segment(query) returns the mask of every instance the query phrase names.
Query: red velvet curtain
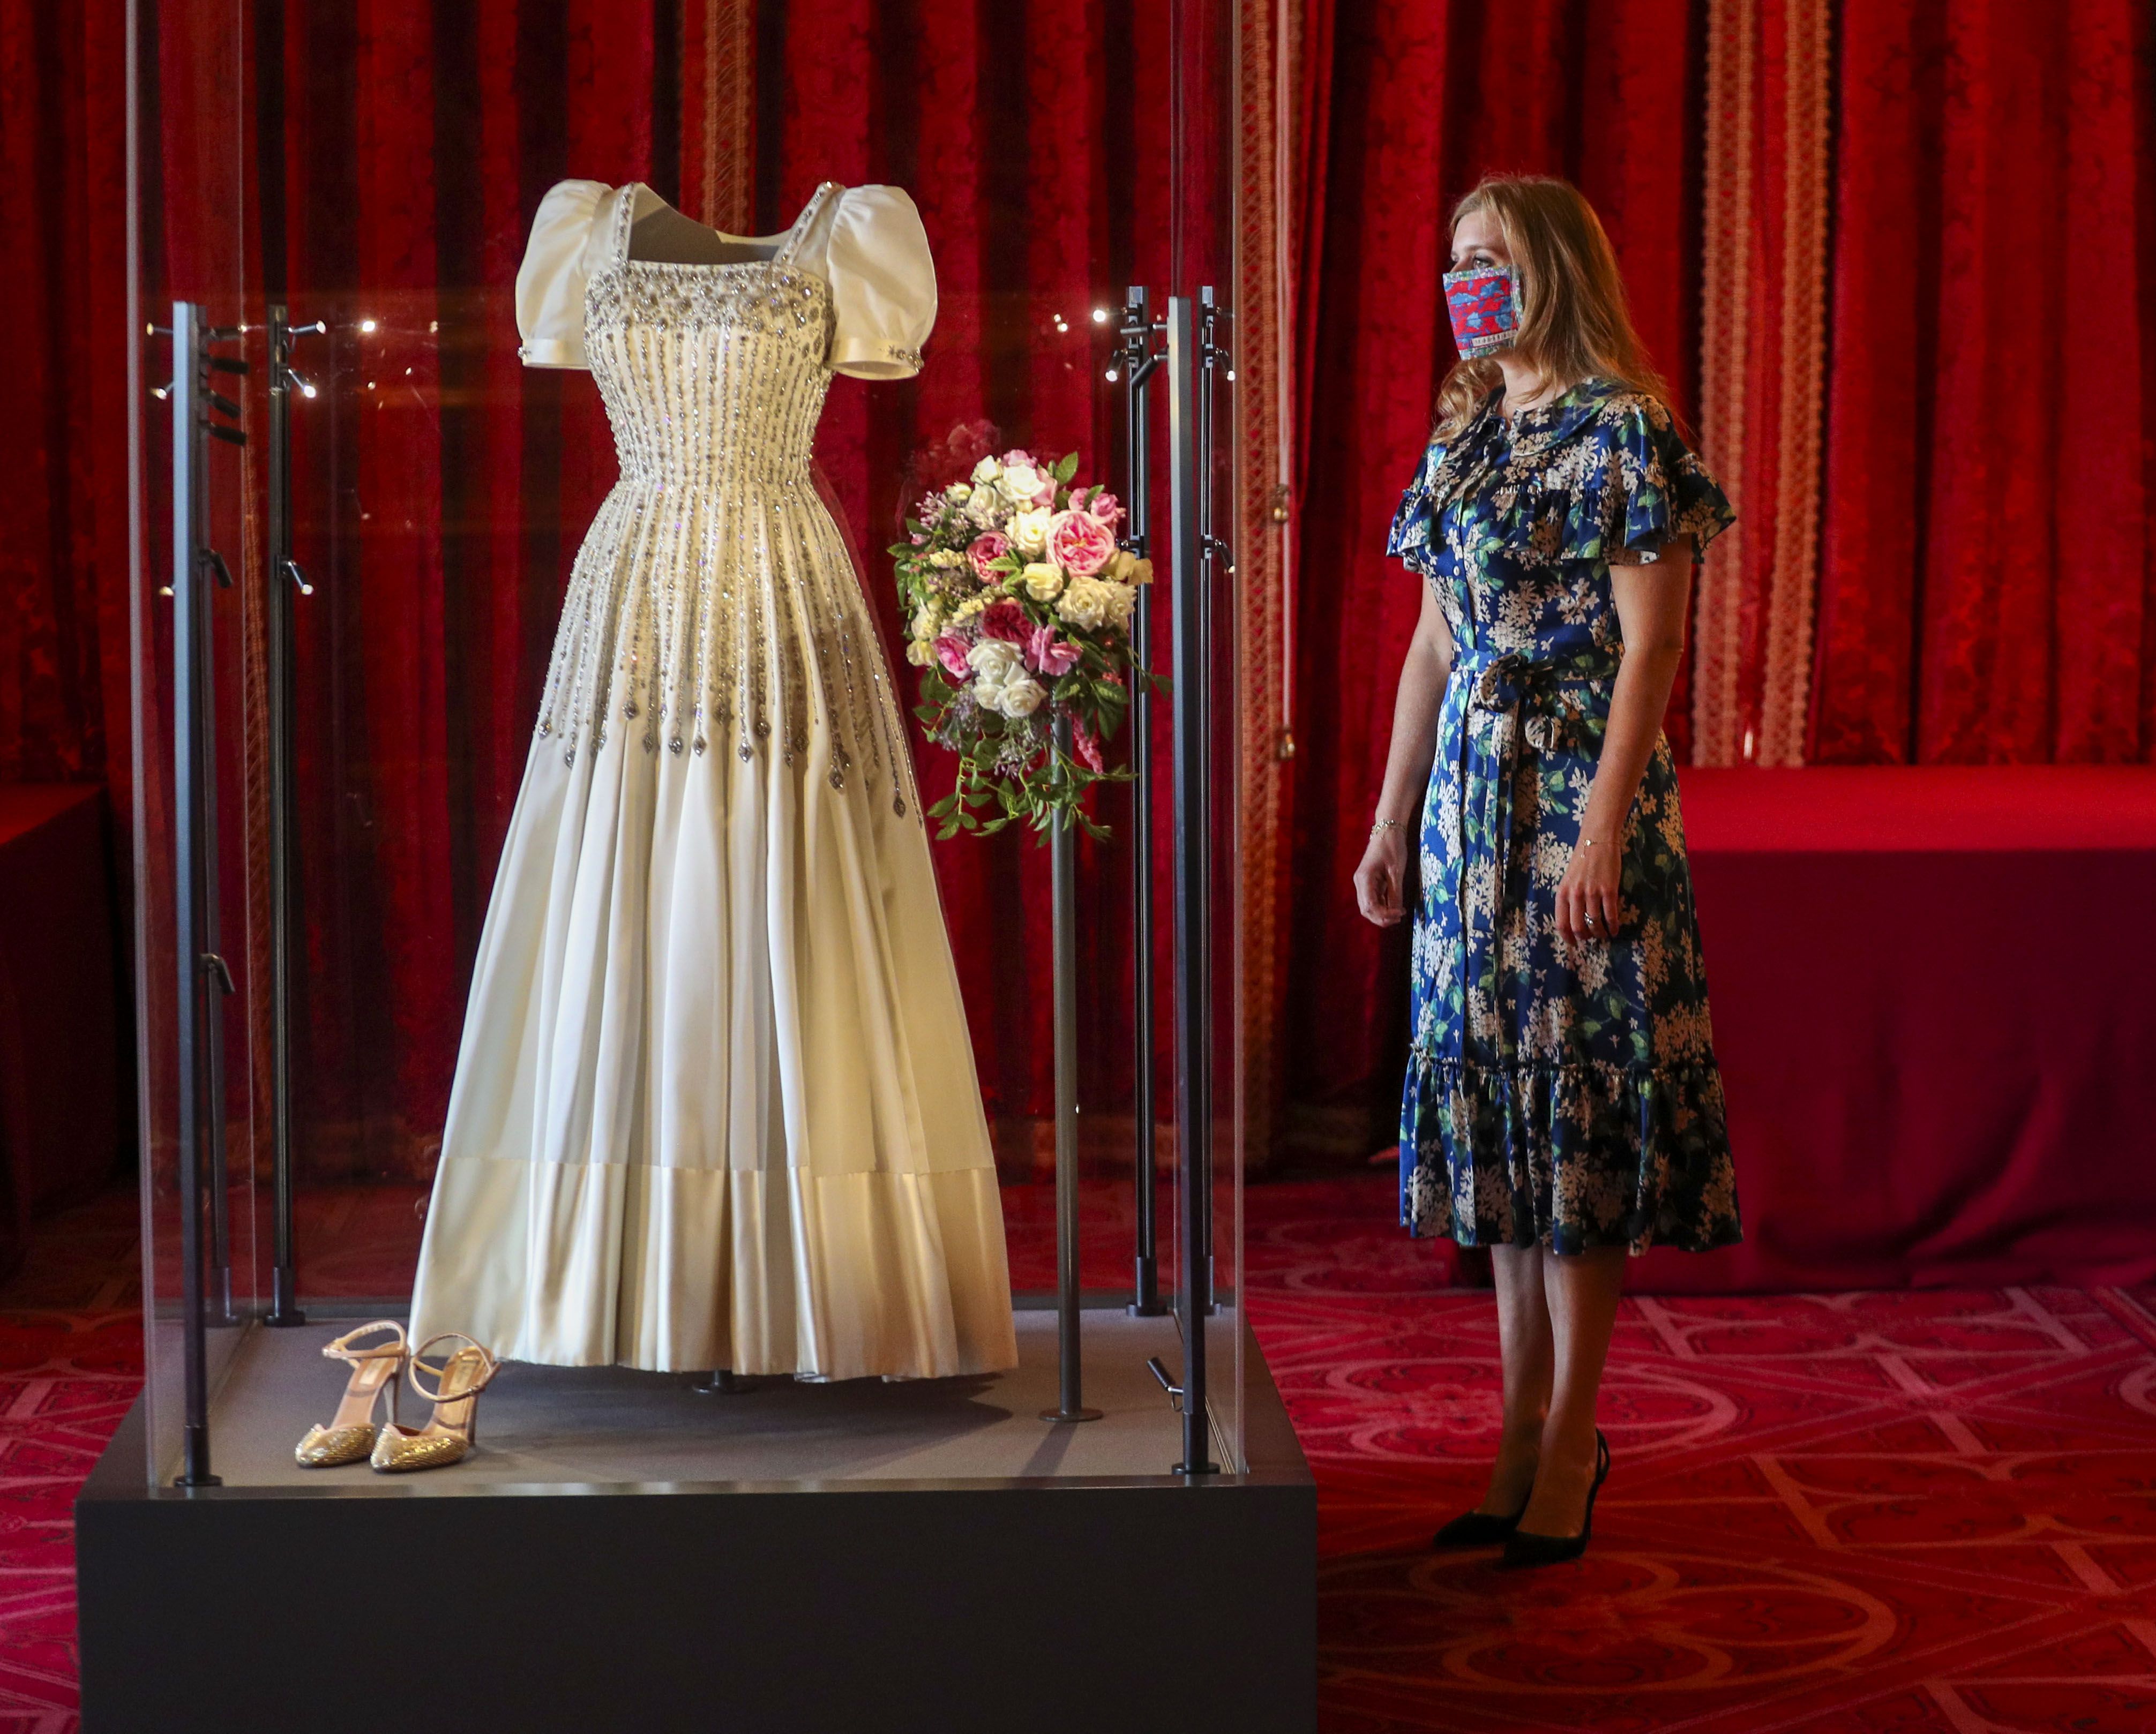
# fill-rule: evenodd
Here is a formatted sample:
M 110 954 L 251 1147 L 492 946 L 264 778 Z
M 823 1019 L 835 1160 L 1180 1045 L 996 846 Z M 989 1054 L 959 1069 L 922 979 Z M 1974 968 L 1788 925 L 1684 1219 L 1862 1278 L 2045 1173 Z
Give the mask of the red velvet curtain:
M 0 326 L 10 339 L 10 403 L 0 422 L 0 474 L 5 476 L 8 522 L 0 559 L 0 781 L 107 781 L 123 823 L 130 798 L 127 498 L 125 7 L 117 0 L 57 7 L 42 0 L 0 0 L 0 233 L 10 238 L 8 269 L 0 271 Z
M 2147 516 L 2156 469 L 2156 68 L 2146 0 L 2087 0 L 2046 7 L 1983 6 L 1960 0 L 1867 0 L 1842 12 L 1825 517 L 1810 757 L 1826 762 L 2133 762 L 2156 757 L 2156 585 Z
M 308 1164 L 315 1173 L 424 1174 L 445 1106 L 470 967 L 515 792 L 569 562 L 614 469 L 611 438 L 588 377 L 521 367 L 510 292 L 533 209 L 555 179 L 644 180 L 670 198 L 680 185 L 679 18 L 670 5 L 504 0 L 461 8 L 312 0 L 254 8 L 252 51 L 263 280 L 300 322 L 326 317 L 330 336 L 302 340 L 299 362 L 323 390 L 295 409 L 298 550 L 318 589 L 300 608 L 301 851 L 308 939 L 300 993 Z M 909 384 L 835 382 L 818 446 L 896 652 L 901 639 L 883 548 L 920 486 L 951 479 L 944 442 L 955 425 L 987 417 L 1004 443 L 1081 452 L 1087 475 L 1112 475 L 1114 405 L 1100 378 L 1108 334 L 1088 316 L 1163 268 L 1165 37 L 1154 10 L 1127 3 L 950 6 L 808 0 L 760 9 L 755 81 L 757 228 L 783 229 L 820 181 L 898 182 L 914 192 L 937 256 L 942 310 L 924 374 Z M 1051 1096 L 1045 855 L 1025 836 L 937 844 L 937 864 L 991 1116 L 1012 1122 L 1024 1162 Z M 1087 1101 L 1106 1108 L 1127 1092 L 1127 857 L 1120 841 L 1088 849 L 1081 920 L 1089 939 Z M 949 787 L 947 754 L 923 751 L 925 793 Z M 1102 815 L 1122 831 L 1128 799 L 1109 798 Z
M 1363 848 L 1389 741 L 1395 679 L 1419 605 L 1417 584 L 1383 554 L 1388 523 L 1429 433 L 1436 387 L 1454 352 L 1440 308 L 1451 204 L 1487 171 L 1560 173 L 1581 185 L 1613 235 L 1641 333 L 1685 404 L 1691 398 L 1699 239 L 1697 154 L 1701 9 L 1694 0 L 1623 0 L 1584 8 L 1555 0 L 1505 6 L 1397 0 L 1392 3 L 1312 9 L 1303 57 L 1308 192 L 1302 223 L 1302 392 L 1296 737 L 1289 805 L 1294 830 L 1288 1000 L 1294 1026 L 1282 1044 L 1287 1150 L 1306 1157 L 1359 1152 L 1390 1140 L 1404 1046 L 1404 931 L 1381 934 L 1357 915 L 1348 883 Z

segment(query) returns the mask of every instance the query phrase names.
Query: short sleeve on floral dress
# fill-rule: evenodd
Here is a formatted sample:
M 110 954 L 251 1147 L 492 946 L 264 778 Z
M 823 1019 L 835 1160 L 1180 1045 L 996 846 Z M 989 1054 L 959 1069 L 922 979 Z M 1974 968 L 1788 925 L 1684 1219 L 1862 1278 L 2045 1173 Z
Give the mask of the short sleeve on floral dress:
M 1727 499 L 1658 401 L 1600 377 L 1508 423 L 1496 393 L 1453 441 L 1432 444 L 1402 500 L 1388 548 L 1433 587 L 1455 645 L 1420 832 L 1420 888 L 1412 938 L 1411 1049 L 1401 1121 L 1402 1220 L 1416 1234 L 1448 1234 L 1463 1245 L 1547 1244 L 1562 1254 L 1612 1244 L 1707 1249 L 1742 1238 L 1673 760 L 1659 740 L 1622 837 L 1622 933 L 1575 946 L 1557 932 L 1554 894 L 1577 844 L 1623 653 L 1610 565 L 1650 563 L 1678 537 L 1702 551 L 1734 520 Z

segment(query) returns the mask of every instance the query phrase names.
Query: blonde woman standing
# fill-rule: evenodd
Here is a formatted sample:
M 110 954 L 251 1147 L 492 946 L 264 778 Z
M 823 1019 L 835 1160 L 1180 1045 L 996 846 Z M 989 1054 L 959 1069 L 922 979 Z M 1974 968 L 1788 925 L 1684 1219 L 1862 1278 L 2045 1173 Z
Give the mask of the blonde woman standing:
M 1446 298 L 1461 357 L 1440 388 L 1436 431 L 1397 516 L 1388 549 L 1425 580 L 1420 618 L 1402 670 L 1383 789 L 1355 888 L 1365 917 L 1386 926 L 1406 917 L 1409 827 L 1420 837 L 1411 1002 L 1412 1058 L 1403 1095 L 1401 1197 L 1405 1226 L 1492 1250 L 1504 1378 L 1503 1432 L 1485 1499 L 1437 1531 L 1438 1547 L 1503 1544 L 1508 1566 L 1548 1564 L 1583 1552 L 1609 1456 L 1594 1411 L 1628 1254 L 1656 1244 L 1704 1251 L 1741 1236 L 1672 758 L 1661 726 L 1681 652 L 1693 558 L 1733 517 L 1724 495 L 1677 432 L 1630 319 L 1613 249 L 1589 203 L 1565 182 L 1507 177 L 1484 181 L 1455 211 Z

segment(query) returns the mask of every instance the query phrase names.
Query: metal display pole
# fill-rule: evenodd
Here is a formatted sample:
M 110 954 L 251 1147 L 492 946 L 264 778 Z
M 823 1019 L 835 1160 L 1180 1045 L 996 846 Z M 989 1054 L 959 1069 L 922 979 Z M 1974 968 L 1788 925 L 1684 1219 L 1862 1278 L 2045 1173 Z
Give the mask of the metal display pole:
M 1198 314 L 1192 297 L 1171 296 L 1168 318 L 1173 642 L 1175 1002 L 1177 1022 L 1176 1066 L 1178 1208 L 1184 1237 L 1177 1274 L 1185 1364 L 1179 1388 L 1183 1427 L 1182 1474 L 1216 1473 L 1209 1452 L 1205 1321 L 1209 1300 L 1211 1148 L 1209 925 L 1210 854 L 1209 767 L 1206 760 L 1204 636 L 1207 556 L 1199 456 L 1210 444 L 1201 434 Z
M 181 1222 L 183 1420 L 180 1486 L 218 1485 L 211 1469 L 206 1368 L 207 1286 L 215 1272 L 225 1317 L 229 1317 L 229 1265 L 225 1212 L 222 1044 L 223 998 L 234 990 L 229 971 L 217 949 L 218 887 L 213 718 L 214 690 L 210 577 L 228 587 L 233 580 L 223 559 L 203 542 L 207 475 L 205 435 L 244 444 L 244 433 L 210 420 L 213 408 L 237 419 L 239 407 L 210 387 L 208 371 L 245 373 L 245 362 L 208 353 L 208 344 L 239 336 L 238 331 L 204 326 L 199 305 L 182 301 L 172 306 L 172 545 L 175 865 L 175 960 L 177 994 L 177 1174 Z M 211 1191 L 209 1263 L 204 1259 L 204 1182 Z
M 1058 1270 L 1059 1407 L 1040 1412 L 1044 1420 L 1073 1424 L 1100 1418 L 1102 1412 L 1083 1403 L 1077 1075 L 1075 822 L 1064 815 L 1052 826 L 1051 855 Z M 1068 778 L 1072 730 L 1067 716 L 1056 718 L 1052 736 L 1057 780 Z
M 264 1322 L 272 1326 L 297 1326 L 307 1321 L 297 1303 L 293 1211 L 290 1039 L 291 930 L 296 869 L 294 845 L 294 595 L 311 596 L 312 589 L 292 552 L 290 397 L 293 389 L 311 390 L 290 367 L 293 341 L 301 333 L 326 331 L 323 322 L 291 327 L 286 306 L 279 303 L 268 309 L 270 372 L 269 390 L 267 637 L 273 1149 L 273 1248 L 272 1304 Z
M 1132 1315 L 1150 1317 L 1164 1312 L 1158 1281 L 1155 1132 L 1156 1106 L 1153 1003 L 1154 903 L 1151 693 L 1133 673 L 1129 721 L 1132 786 L 1133 929 L 1135 1254 Z M 1123 545 L 1138 558 L 1149 558 L 1150 379 L 1161 358 L 1152 344 L 1160 326 L 1152 318 L 1149 289 L 1142 285 L 1127 288 L 1116 357 L 1125 385 L 1127 429 L 1124 497 L 1127 516 Z M 1151 585 L 1137 590 L 1131 631 L 1134 670 L 1150 670 L 1152 662 Z

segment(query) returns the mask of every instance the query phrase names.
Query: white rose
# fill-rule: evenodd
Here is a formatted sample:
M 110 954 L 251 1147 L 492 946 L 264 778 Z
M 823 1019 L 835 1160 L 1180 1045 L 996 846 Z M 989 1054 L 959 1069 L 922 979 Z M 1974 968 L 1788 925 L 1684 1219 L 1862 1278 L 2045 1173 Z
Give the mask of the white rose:
M 1004 716 L 1015 719 L 1029 716 L 1044 702 L 1047 694 L 1041 685 L 1029 675 L 1021 675 L 1004 685 L 1001 690 L 1000 709 Z
M 948 503 L 955 505 L 963 505 L 969 500 L 973 490 L 969 484 L 962 482 L 951 485 L 946 491 L 946 499 Z
M 1024 587 L 1034 600 L 1044 603 L 1052 602 L 1064 587 L 1065 579 L 1060 568 L 1051 562 L 1031 562 L 1024 567 L 1020 577 Z
M 1045 552 L 1050 525 L 1054 514 L 1045 509 L 1019 510 L 1011 518 L 1006 531 L 1014 550 L 1028 561 L 1036 559 Z
M 998 525 L 1009 510 L 1009 504 L 996 489 L 985 486 L 974 490 L 964 508 L 966 516 L 977 524 L 988 527 Z
M 914 665 L 927 667 L 936 659 L 932 639 L 916 637 L 909 642 L 906 653 L 907 660 Z
M 1031 464 L 1020 464 L 1011 466 L 1003 471 L 998 484 L 1000 491 L 1016 506 L 1029 507 L 1041 488 L 1043 478 Z
M 1070 625 L 1086 630 L 1096 630 L 1111 622 L 1120 625 L 1127 620 L 1135 598 L 1129 587 L 1103 579 L 1081 577 L 1070 581 L 1057 604 L 1057 613 Z
M 969 650 L 967 660 L 975 671 L 979 684 L 1000 689 L 1024 672 L 1023 655 L 1016 645 L 999 639 L 983 639 Z
M 997 480 L 1001 467 L 995 457 L 989 456 L 982 458 L 972 472 L 971 482 L 977 486 L 992 484 Z

